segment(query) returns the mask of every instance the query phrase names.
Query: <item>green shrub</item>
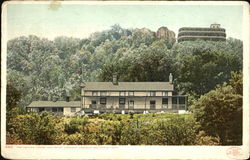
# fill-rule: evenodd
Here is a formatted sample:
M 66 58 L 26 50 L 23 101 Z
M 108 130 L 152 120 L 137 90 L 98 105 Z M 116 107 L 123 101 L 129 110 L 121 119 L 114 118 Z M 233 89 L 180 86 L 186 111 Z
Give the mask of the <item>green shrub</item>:
M 57 136 L 61 136 L 59 135 L 63 133 L 63 128 L 61 124 L 61 119 L 58 117 L 56 117 L 45 112 L 39 115 L 37 114 L 33 114 L 19 115 L 15 118 L 11 120 L 12 125 L 13 127 L 12 129 L 14 134 L 18 134 L 16 135 L 22 140 L 23 144 L 58 144 L 57 140 Z
M 87 124 L 88 122 L 88 118 L 86 117 L 81 118 L 79 117 L 75 117 L 77 118 L 72 118 L 69 123 L 65 123 L 64 126 L 65 127 L 64 130 L 67 134 L 73 134 L 77 132 L 80 132 L 83 126 Z

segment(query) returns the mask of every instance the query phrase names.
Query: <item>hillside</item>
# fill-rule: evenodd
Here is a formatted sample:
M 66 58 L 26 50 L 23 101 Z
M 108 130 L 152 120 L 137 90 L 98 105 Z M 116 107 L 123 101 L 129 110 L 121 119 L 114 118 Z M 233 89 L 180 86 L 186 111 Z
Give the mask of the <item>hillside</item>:
M 178 92 L 194 95 L 198 97 L 215 88 L 215 86 L 229 80 L 231 71 L 238 71 L 242 70 L 242 66 L 243 46 L 242 41 L 232 38 L 228 38 L 226 42 L 199 41 L 176 43 L 173 38 L 163 37 L 169 33 L 164 32 L 160 33 L 153 32 L 146 28 L 140 29 L 126 29 L 122 28 L 118 25 L 113 25 L 111 29 L 95 33 L 88 38 L 84 39 L 80 39 L 65 37 L 57 37 L 53 41 L 35 36 L 19 37 L 8 41 L 7 56 L 7 74 L 8 83 L 10 83 L 21 92 L 21 106 L 25 107 L 29 103 L 34 100 L 51 100 L 52 96 L 57 96 L 61 100 L 63 100 L 68 91 L 72 100 L 79 100 L 80 96 L 80 90 L 79 86 L 82 81 L 107 81 L 111 80 L 111 76 L 114 72 L 118 73 L 120 81 L 167 81 L 169 73 L 173 73 Z

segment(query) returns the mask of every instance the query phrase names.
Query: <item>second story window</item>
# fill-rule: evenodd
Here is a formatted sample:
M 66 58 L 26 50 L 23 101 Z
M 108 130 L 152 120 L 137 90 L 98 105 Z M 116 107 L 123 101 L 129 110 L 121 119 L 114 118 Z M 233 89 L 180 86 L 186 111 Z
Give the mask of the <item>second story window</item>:
M 107 96 L 107 92 L 105 91 L 101 91 L 100 94 L 100 96 Z
M 134 96 L 134 91 L 129 91 L 128 94 L 130 96 Z
M 93 91 L 92 94 L 92 96 L 98 96 L 98 92 L 97 91 Z
M 162 92 L 162 96 L 168 96 L 168 92 L 164 91 Z
M 154 91 L 150 91 L 149 94 L 151 96 L 156 96 L 156 92 Z
M 125 96 L 126 94 L 126 92 L 124 91 L 120 91 L 119 94 L 121 96 Z

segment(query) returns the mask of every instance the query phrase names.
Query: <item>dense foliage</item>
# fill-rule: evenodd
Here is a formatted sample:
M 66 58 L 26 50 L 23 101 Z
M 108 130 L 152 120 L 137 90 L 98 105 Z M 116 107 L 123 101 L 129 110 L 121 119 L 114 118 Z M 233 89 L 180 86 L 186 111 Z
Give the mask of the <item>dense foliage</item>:
M 7 54 L 8 81 L 13 83 L 14 87 L 21 91 L 21 95 L 20 106 L 25 106 L 34 100 L 50 100 L 54 97 L 58 97 L 61 101 L 68 92 L 73 100 L 80 100 L 80 83 L 84 81 L 110 81 L 113 73 L 117 71 L 120 81 L 168 81 L 169 72 L 173 74 L 176 84 L 176 90 L 180 92 L 198 97 L 203 94 L 215 88 L 216 85 L 229 80 L 231 71 L 240 71 L 242 68 L 242 41 L 230 38 L 224 42 L 202 41 L 198 41 L 175 43 L 172 39 L 158 38 L 149 31 L 145 31 L 136 29 L 126 29 L 122 28 L 118 25 L 113 25 L 110 30 L 94 33 L 88 38 L 84 39 L 80 39 L 64 37 L 58 37 L 53 40 L 43 39 L 35 36 L 21 37 L 8 41 Z
M 202 127 L 201 128 L 206 131 L 209 135 L 220 137 L 221 143 L 227 145 L 237 144 L 240 145 L 242 144 L 242 125 L 243 127 L 242 120 L 242 93 L 242 73 L 236 74 L 238 73 L 232 73 L 232 78 L 227 86 L 226 84 L 217 87 L 216 89 L 211 91 L 200 98 L 192 107 L 194 111 L 195 116 Z
M 129 115 L 104 114 L 96 118 L 83 117 L 67 118 L 61 118 L 52 116 L 46 113 L 39 115 L 35 114 L 19 115 L 13 121 L 15 128 L 13 133 L 7 135 L 7 143 L 22 144 L 66 144 L 77 145 L 81 144 L 88 145 L 193 145 L 198 144 L 215 145 L 219 145 L 219 139 L 215 137 L 207 136 L 202 132 L 198 133 L 200 127 L 192 115 L 162 114 L 154 114 L 140 115 L 142 114 L 134 115 L 132 119 Z M 17 140 L 13 142 L 16 138 Z

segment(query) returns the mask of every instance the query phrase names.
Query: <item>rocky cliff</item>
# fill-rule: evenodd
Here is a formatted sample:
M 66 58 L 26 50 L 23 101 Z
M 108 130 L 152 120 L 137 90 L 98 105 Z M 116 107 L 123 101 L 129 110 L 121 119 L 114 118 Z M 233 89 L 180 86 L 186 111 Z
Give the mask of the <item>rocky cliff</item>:
M 167 28 L 168 27 L 161 27 L 157 30 L 156 35 L 158 38 L 162 38 L 175 39 L 175 33 Z

